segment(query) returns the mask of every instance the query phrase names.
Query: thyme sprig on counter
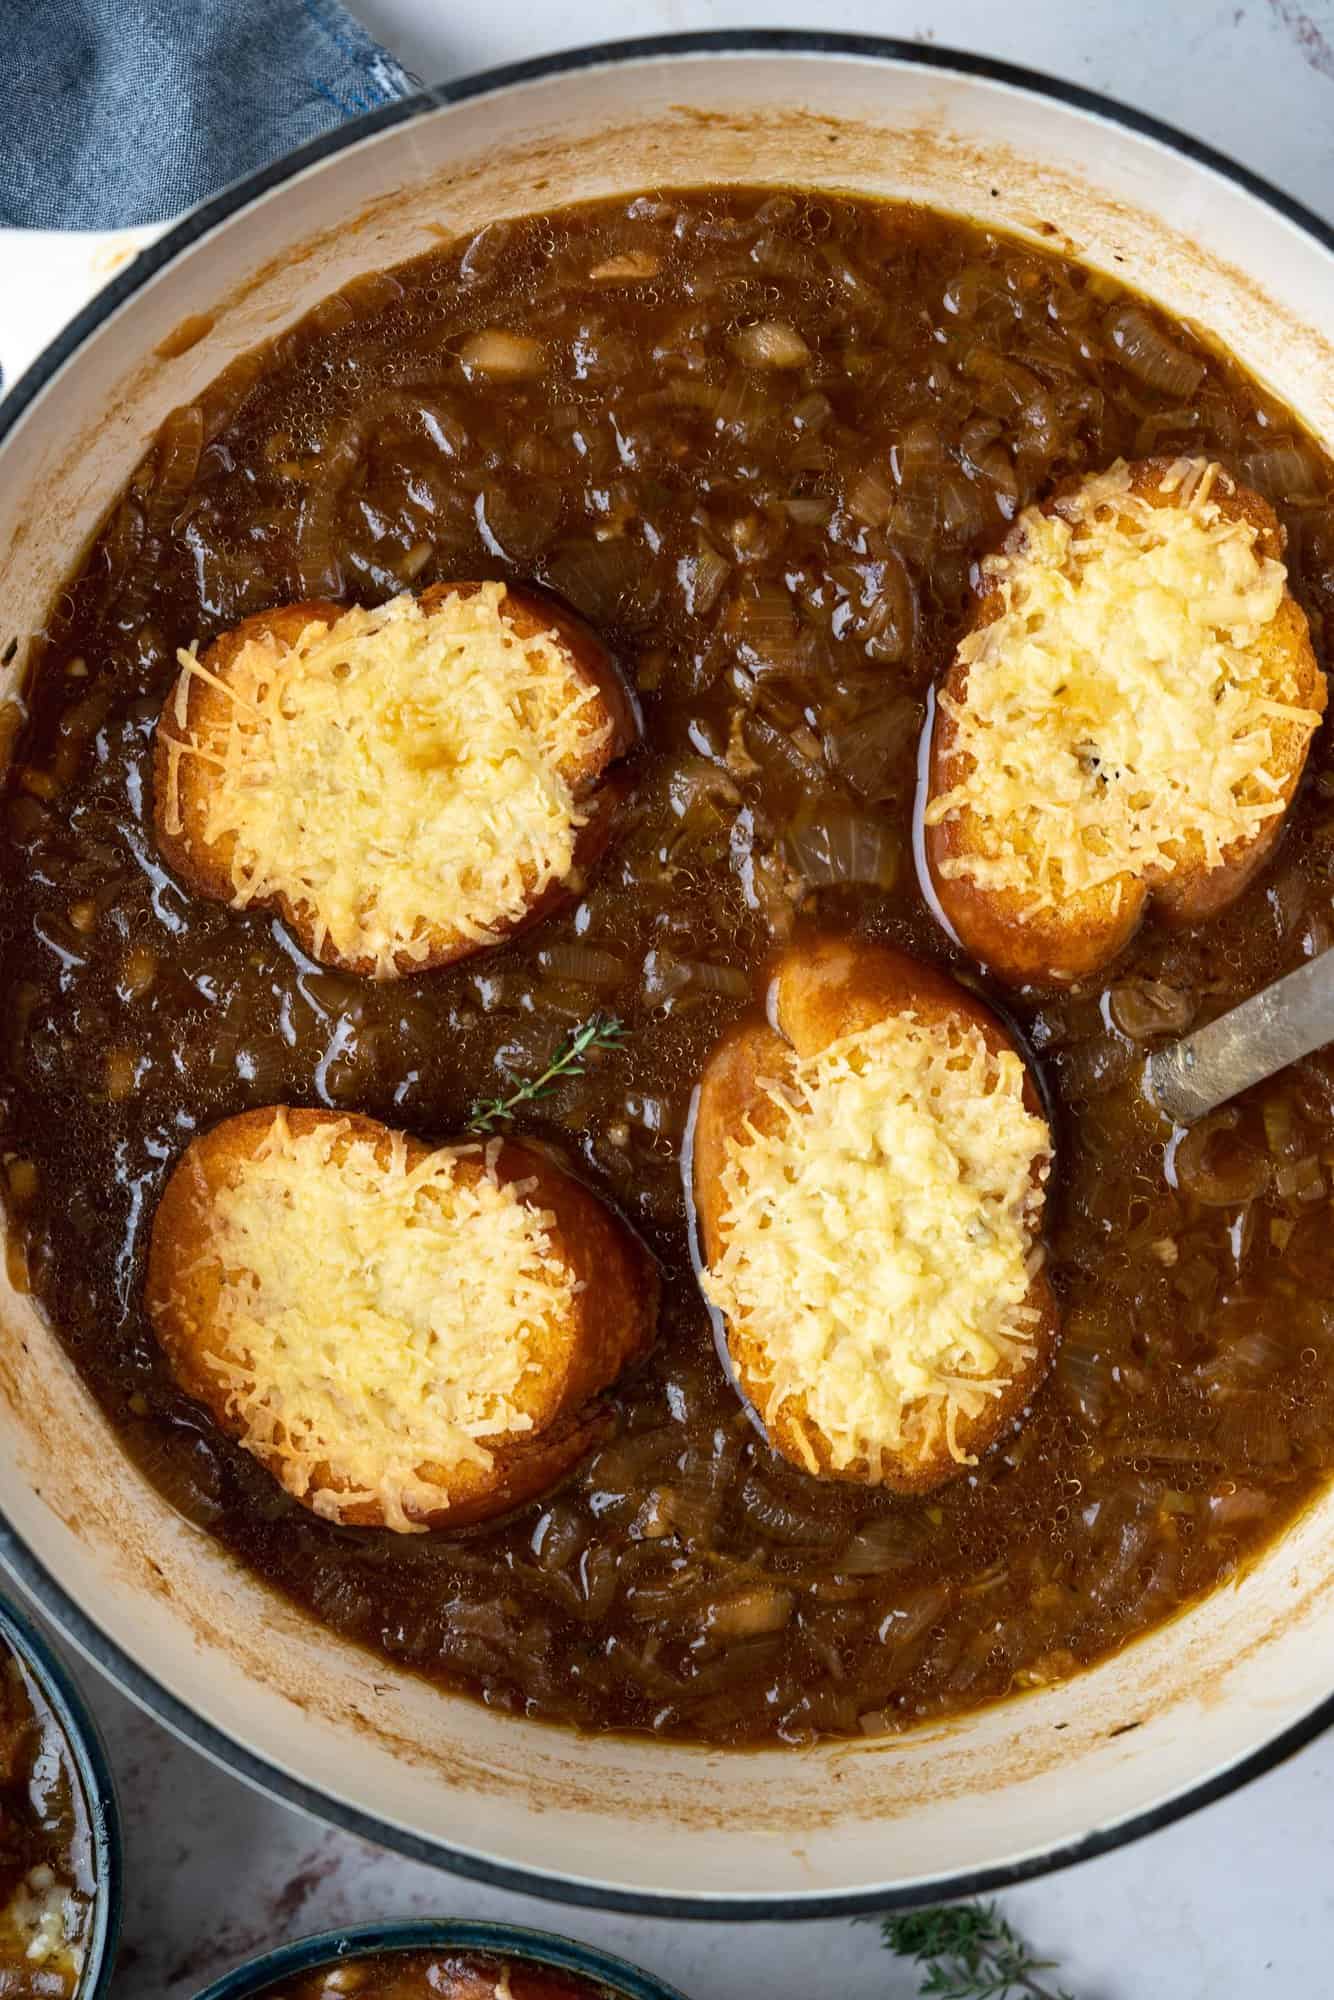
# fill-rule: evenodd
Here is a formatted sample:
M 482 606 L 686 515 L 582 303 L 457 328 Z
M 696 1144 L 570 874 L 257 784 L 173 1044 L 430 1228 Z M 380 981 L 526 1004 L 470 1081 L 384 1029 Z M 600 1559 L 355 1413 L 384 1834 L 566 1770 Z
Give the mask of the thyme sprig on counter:
M 922 2000 L 1035 2000 L 1074 2000 L 1066 1990 L 1041 1983 L 1035 1975 L 1050 1970 L 1054 1963 L 1034 1956 L 993 1904 L 974 1903 L 951 1906 L 939 1906 L 884 1920 L 881 1933 L 887 1948 L 927 1969 L 919 1991 Z
M 562 1082 L 585 1075 L 588 1058 L 594 1051 L 615 1048 L 624 1036 L 625 1027 L 617 1017 L 597 1012 L 569 1034 L 559 1046 L 545 1070 L 535 1079 L 511 1079 L 515 1086 L 507 1096 L 476 1104 L 466 1130 L 484 1134 L 494 1133 L 498 1125 L 509 1123 L 519 1107 L 543 1099 Z

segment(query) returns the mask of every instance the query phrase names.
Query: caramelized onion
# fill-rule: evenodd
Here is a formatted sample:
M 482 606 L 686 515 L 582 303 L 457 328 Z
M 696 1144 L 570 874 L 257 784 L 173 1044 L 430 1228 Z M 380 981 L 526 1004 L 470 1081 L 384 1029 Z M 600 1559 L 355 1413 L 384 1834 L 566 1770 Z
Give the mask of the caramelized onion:
M 712 610 L 732 574 L 731 565 L 718 552 L 701 532 L 698 538 L 696 556 L 681 563 L 680 572 L 688 615 L 702 617 Z
M 461 256 L 459 264 L 459 275 L 466 283 L 489 277 L 513 240 L 516 226 L 513 222 L 496 222 L 484 226 L 468 243 Z
M 1276 1334 L 1261 1328 L 1254 1328 L 1223 1344 L 1216 1357 L 1203 1372 L 1216 1386 L 1264 1380 L 1288 1368 L 1292 1363 L 1288 1347 Z
M 1226 1487 L 1209 1495 L 1207 1502 L 1208 1525 L 1217 1531 L 1227 1533 L 1243 1527 L 1249 1528 L 1265 1518 L 1272 1510 L 1275 1504 L 1273 1496 L 1255 1488 L 1231 1486 L 1231 1491 Z
M 733 350 L 747 366 L 761 368 L 801 368 L 810 358 L 810 349 L 790 323 L 778 321 L 760 321 L 744 328 L 733 340 Z
M 1242 479 L 1272 501 L 1280 503 L 1314 497 L 1320 491 L 1311 453 L 1298 441 L 1289 438 L 1276 440 L 1262 449 L 1245 454 L 1238 461 L 1238 470 Z
M 468 378 L 478 374 L 499 379 L 512 379 L 537 375 L 542 371 L 544 356 L 542 344 L 532 336 L 518 334 L 498 328 L 490 328 L 468 336 L 459 349 L 459 360 Z
M 817 434 L 824 428 L 832 414 L 832 407 L 827 396 L 817 391 L 802 397 L 792 408 L 789 414 L 793 426 L 800 432 L 808 436 Z
M 947 1584 L 938 1583 L 928 1585 L 900 1601 L 882 1619 L 876 1636 L 883 1645 L 894 1647 L 906 1646 L 926 1632 L 940 1620 L 952 1601 L 954 1593 Z
M 345 282 L 338 294 L 357 318 L 367 318 L 380 314 L 403 298 L 404 288 L 401 282 L 388 271 L 370 271 L 359 274 Z
M 839 1526 L 825 1511 L 796 1505 L 755 1473 L 744 1481 L 740 1496 L 740 1509 L 747 1523 L 764 1539 L 810 1548 L 831 1547 L 840 1540 Z
M 689 992 L 700 994 L 713 993 L 729 998 L 740 999 L 749 997 L 750 985 L 747 975 L 738 968 L 706 962 L 681 959 L 664 950 L 655 949 L 646 956 L 643 969 L 643 994 L 647 1005 L 658 1006 L 670 1002 Z
M 182 1427 L 146 1422 L 133 1424 L 125 1433 L 126 1445 L 146 1475 L 182 1517 L 196 1527 L 210 1528 L 223 1514 L 223 1473 L 218 1446 L 208 1437 Z
M 605 540 L 592 539 L 564 544 L 552 561 L 548 573 L 551 584 L 596 625 L 617 621 L 636 623 L 649 614 L 657 600 L 658 590 L 646 575 L 646 566 L 638 546 L 622 536 Z
M 1055 1367 L 1056 1380 L 1086 1424 L 1095 1429 L 1099 1427 L 1109 1408 L 1114 1388 L 1112 1373 L 1114 1361 L 1096 1327 L 1083 1325 L 1072 1317 L 1057 1352 Z
M 532 1548 L 543 1570 L 562 1570 L 572 1563 L 586 1544 L 589 1523 L 583 1512 L 568 1502 L 558 1501 L 540 1516 L 532 1535 Z
M 1128 371 L 1153 388 L 1175 396 L 1192 396 L 1203 381 L 1206 371 L 1205 364 L 1169 340 L 1140 306 L 1130 305 L 1115 307 L 1105 323 L 1106 332 L 1116 353 Z
M 902 856 L 899 837 L 886 822 L 835 799 L 799 814 L 790 824 L 784 838 L 784 852 L 789 863 L 811 887 L 864 884 L 886 892 L 896 881 Z
M 1125 981 L 1110 989 L 1109 1002 L 1113 1021 L 1121 1032 L 1134 1041 L 1146 1041 L 1158 1035 L 1183 1033 L 1190 1025 L 1195 1015 L 1195 1002 L 1190 994 L 1159 981 L 1145 979 Z
M 1116 1456 L 1129 1462 L 1140 1460 L 1153 1464 L 1184 1465 L 1198 1464 L 1209 1455 L 1199 1440 L 1184 1438 L 1130 1436 L 1119 1440 L 1116 1446 Z
M 1299 1159 L 1281 1161 L 1274 1170 L 1274 1186 L 1280 1196 L 1303 1204 L 1324 1200 L 1327 1190 L 1318 1157 L 1309 1155 Z
M 906 783 L 911 785 L 913 764 L 923 724 L 922 704 L 905 695 L 877 704 L 860 717 L 840 726 L 825 736 L 825 755 L 836 774 L 867 802 L 889 798 Z
M 1274 1405 L 1273 1400 L 1262 1388 L 1233 1389 L 1223 1383 L 1220 1396 L 1223 1406 L 1217 1430 L 1218 1451 L 1228 1463 L 1257 1467 L 1272 1467 L 1289 1463 L 1292 1456 L 1291 1441 L 1281 1413 Z
M 719 431 L 735 433 L 744 439 L 757 435 L 773 421 L 776 405 L 769 389 L 752 373 L 739 368 L 725 382 L 717 398 L 715 409 L 715 424 Z
M 706 1607 L 701 1622 L 706 1637 L 716 1642 L 751 1638 L 783 1629 L 790 1620 L 794 1605 L 793 1593 L 776 1585 L 759 1585 L 743 1592 L 719 1597 Z
M 845 499 L 848 512 L 867 525 L 880 526 L 889 521 L 897 500 L 897 490 L 887 467 L 874 461 L 859 472 L 848 488 Z
M 850 1539 L 839 1561 L 839 1568 L 849 1575 L 872 1575 L 883 1574 L 910 1564 L 920 1556 L 922 1541 L 920 1528 L 906 1508 L 868 1523 Z
M 1175 1157 L 1176 1180 L 1184 1192 L 1206 1206 L 1227 1206 L 1243 1204 L 1263 1193 L 1269 1184 L 1271 1168 L 1267 1159 L 1235 1136 L 1240 1114 L 1230 1106 L 1209 1115 L 1187 1133 L 1178 1146 Z
M 626 963 L 615 954 L 576 942 L 549 947 L 540 954 L 540 963 L 557 978 L 603 988 L 612 988 L 622 983 L 626 976 Z
M 656 276 L 661 267 L 658 257 L 644 251 L 630 251 L 604 260 L 590 270 L 589 275 L 594 282 L 620 284 L 646 281 Z
M 167 420 L 159 439 L 155 480 L 149 500 L 149 530 L 156 533 L 165 533 L 179 511 L 194 481 L 205 439 L 203 410 L 197 405 L 191 405 L 174 412 Z
M 800 631 L 789 594 L 781 584 L 745 587 L 732 599 L 727 612 L 727 628 L 736 639 L 751 670 L 757 673 L 793 671 L 798 665 L 800 657 Z

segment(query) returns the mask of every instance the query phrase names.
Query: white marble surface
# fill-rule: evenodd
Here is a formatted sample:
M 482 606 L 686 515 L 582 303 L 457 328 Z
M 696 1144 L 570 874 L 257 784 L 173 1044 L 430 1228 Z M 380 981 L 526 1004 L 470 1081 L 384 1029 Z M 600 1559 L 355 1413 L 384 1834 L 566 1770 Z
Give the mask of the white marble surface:
M 128 1830 L 128 1904 L 117 2000 L 184 2000 L 228 1964 L 270 1942 L 347 1920 L 429 1913 L 507 1918 L 581 1934 L 663 1973 L 696 2000 L 905 1999 L 917 1989 L 914 1975 L 885 1956 L 871 1924 L 687 1926 L 569 1911 L 477 1887 L 379 1852 L 259 1798 L 179 1745 L 88 1670 L 83 1671 L 119 1768 Z M 1161 0 L 940 0 L 932 7 L 873 0 L 476 0 L 359 0 L 364 21 L 426 80 L 607 36 L 738 25 L 812 25 L 880 32 L 990 53 L 1108 92 L 1210 140 L 1326 214 L 1334 214 L 1334 0 L 1165 1 Z M 1062 1962 L 1064 1983 L 1083 2000 L 1247 2000 L 1334 1992 L 1334 1742 L 1325 1739 L 1239 1794 L 1148 1840 L 1005 1897 L 1012 1919 Z

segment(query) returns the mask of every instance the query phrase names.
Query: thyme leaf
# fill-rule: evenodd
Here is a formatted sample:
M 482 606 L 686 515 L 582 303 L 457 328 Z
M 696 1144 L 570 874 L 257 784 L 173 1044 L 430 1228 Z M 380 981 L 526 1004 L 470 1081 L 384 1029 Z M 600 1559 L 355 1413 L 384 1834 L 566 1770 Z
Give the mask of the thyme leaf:
M 1036 1958 L 993 1904 L 972 1903 L 952 1906 L 938 1906 L 887 1919 L 881 1925 L 886 1948 L 924 1968 L 925 1976 L 918 1990 L 922 2000 L 1074 2000 L 1067 1990 L 1041 1983 L 1036 1975 L 1050 1970 L 1055 1962 Z
M 597 1013 L 571 1032 L 559 1046 L 547 1067 L 538 1077 L 531 1079 L 509 1079 L 514 1086 L 506 1096 L 476 1104 L 466 1130 L 484 1134 L 494 1133 L 498 1125 L 509 1123 L 520 1107 L 546 1097 L 563 1081 L 581 1076 L 586 1072 L 588 1058 L 594 1051 L 616 1047 L 625 1034 L 624 1024 L 615 1016 Z

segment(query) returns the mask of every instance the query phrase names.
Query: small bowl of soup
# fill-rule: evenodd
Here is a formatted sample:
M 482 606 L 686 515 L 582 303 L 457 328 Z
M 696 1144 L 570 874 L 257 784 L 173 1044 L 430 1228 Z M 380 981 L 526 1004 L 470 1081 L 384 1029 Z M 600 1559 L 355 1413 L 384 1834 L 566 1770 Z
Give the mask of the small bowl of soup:
M 678 1992 L 647 1973 L 579 1941 L 497 1923 L 422 1919 L 326 1932 L 283 1945 L 228 1972 L 197 2000 L 400 2000 L 684 2000 Z
M 104 1745 L 91 1712 L 68 1671 L 45 1638 L 12 1603 L 0 1599 L 0 1995 L 6 2000 L 98 2000 L 110 1989 L 120 1918 L 121 1841 L 116 1793 Z

